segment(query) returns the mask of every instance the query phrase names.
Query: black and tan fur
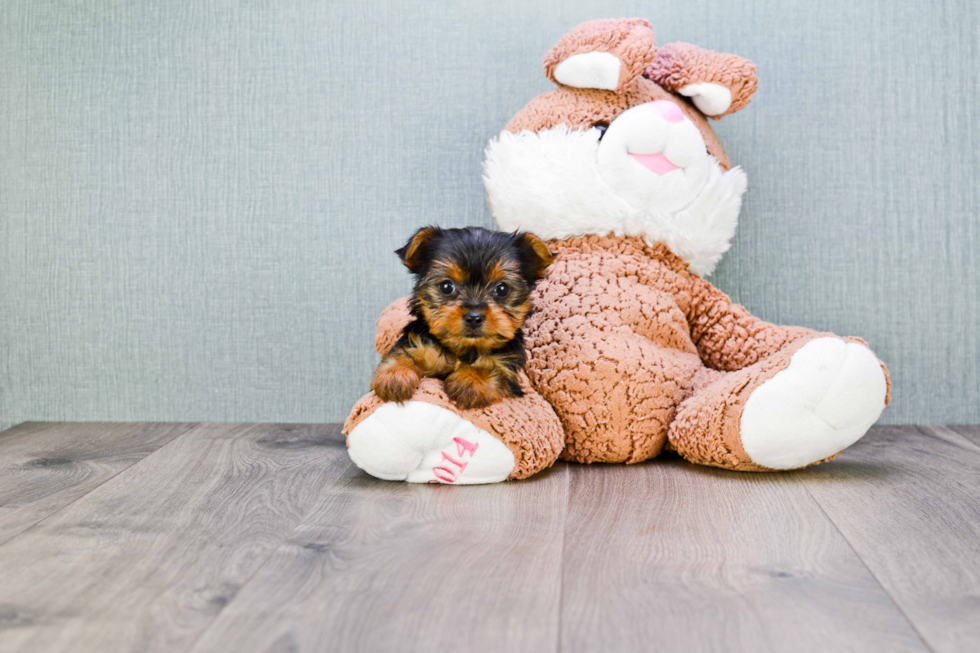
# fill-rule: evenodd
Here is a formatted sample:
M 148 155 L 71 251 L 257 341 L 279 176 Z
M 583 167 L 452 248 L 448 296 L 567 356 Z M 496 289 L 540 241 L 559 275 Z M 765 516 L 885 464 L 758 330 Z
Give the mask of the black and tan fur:
M 525 365 L 525 347 L 521 328 L 530 310 L 530 292 L 554 258 L 545 243 L 532 234 L 492 232 L 481 228 L 449 229 L 426 227 L 416 232 L 406 245 L 396 252 L 417 279 L 410 305 L 413 321 L 406 326 L 400 338 L 376 368 L 371 387 L 382 400 L 402 402 L 411 398 L 422 376 L 444 379 L 446 393 L 461 409 L 481 408 L 508 397 L 522 396 L 518 375 Z

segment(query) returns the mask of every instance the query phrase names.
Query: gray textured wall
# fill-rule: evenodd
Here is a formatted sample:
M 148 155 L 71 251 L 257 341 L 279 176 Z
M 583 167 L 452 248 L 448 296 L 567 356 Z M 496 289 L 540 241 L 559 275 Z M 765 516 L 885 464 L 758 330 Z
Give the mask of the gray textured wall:
M 638 15 L 652 19 L 659 43 L 682 40 L 748 57 L 759 65 L 761 89 L 750 107 L 716 126 L 733 160 L 748 172 L 750 183 L 737 240 L 712 280 L 764 319 L 864 336 L 892 369 L 894 404 L 883 418 L 889 422 L 980 422 L 977 392 L 980 351 L 978 75 L 978 10 L 974 0 L 944 2 L 882 1 L 615 2 L 582 0 L 465 2 L 173 1 L 168 2 L 5 0 L 0 18 L 0 423 L 34 419 L 338 421 L 366 388 L 373 363 L 373 320 L 388 302 L 406 292 L 410 282 L 391 251 L 420 223 L 491 225 L 479 176 L 482 146 L 527 100 L 550 87 L 540 71 L 543 54 L 567 29 L 588 18 Z

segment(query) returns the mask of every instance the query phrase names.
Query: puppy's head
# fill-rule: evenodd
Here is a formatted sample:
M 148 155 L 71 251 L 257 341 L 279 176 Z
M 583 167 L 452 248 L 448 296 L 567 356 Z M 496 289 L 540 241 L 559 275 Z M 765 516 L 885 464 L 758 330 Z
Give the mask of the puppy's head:
M 530 292 L 554 258 L 544 242 L 532 234 L 493 232 L 481 228 L 445 229 L 426 227 L 417 232 L 397 253 L 416 278 L 413 302 L 426 321 L 432 334 L 456 354 L 473 349 L 482 352 L 490 351 L 512 340 L 520 329 L 530 309 Z

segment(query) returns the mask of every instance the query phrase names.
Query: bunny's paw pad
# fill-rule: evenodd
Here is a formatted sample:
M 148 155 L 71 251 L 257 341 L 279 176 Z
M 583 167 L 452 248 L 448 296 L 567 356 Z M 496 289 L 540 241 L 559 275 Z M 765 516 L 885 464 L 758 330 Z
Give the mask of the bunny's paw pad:
M 476 484 L 496 483 L 507 479 L 515 468 L 515 458 L 510 449 L 496 438 L 450 410 L 423 401 L 410 401 L 402 403 L 386 403 L 355 427 L 348 437 L 349 455 L 355 464 L 369 474 L 381 479 L 419 483 Z
M 880 362 L 866 346 L 832 337 L 825 337 L 810 341 L 793 354 L 790 365 L 757 388 L 747 400 L 741 417 L 740 434 L 744 450 L 756 464 L 775 470 L 800 468 L 836 454 L 857 441 L 879 417 L 885 405 L 886 381 Z

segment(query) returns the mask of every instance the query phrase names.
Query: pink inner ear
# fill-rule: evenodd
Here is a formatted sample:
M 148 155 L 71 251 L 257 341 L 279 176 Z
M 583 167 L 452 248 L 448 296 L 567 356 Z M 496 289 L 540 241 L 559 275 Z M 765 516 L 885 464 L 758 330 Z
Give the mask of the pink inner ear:
M 675 170 L 679 168 L 669 161 L 666 156 L 661 153 L 655 154 L 640 154 L 630 153 L 630 155 L 636 161 L 652 172 L 659 175 L 663 175 Z

